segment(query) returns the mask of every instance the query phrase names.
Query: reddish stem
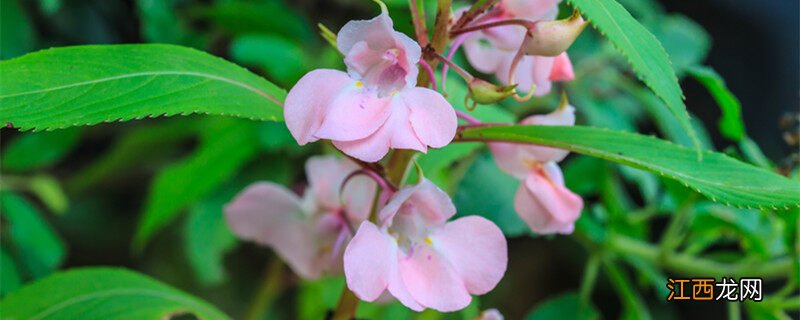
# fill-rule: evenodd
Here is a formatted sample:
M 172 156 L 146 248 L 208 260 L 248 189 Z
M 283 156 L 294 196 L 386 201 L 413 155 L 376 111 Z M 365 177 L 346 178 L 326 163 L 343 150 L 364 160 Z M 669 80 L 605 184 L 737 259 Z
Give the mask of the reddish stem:
M 419 64 L 422 68 L 424 70 L 425 70 L 429 77 L 432 88 L 434 91 L 438 91 L 437 86 L 437 82 L 435 76 L 434 71 L 430 64 L 425 61 L 424 59 L 420 59 Z M 447 67 L 445 64 L 445 68 Z
M 474 26 L 457 29 L 451 31 L 451 37 L 466 33 L 500 26 L 511 25 L 517 25 L 528 29 L 534 24 L 531 21 L 523 19 L 506 19 L 508 20 L 503 20 L 491 22 Z
M 458 118 L 460 118 L 464 120 L 471 125 L 478 125 L 482 124 L 482 122 L 476 118 L 470 115 L 465 112 L 459 110 L 455 110 Z
M 420 11 L 416 0 L 409 0 L 409 5 L 412 17 L 412 22 L 415 28 L 416 37 L 418 42 L 421 47 L 425 47 L 429 44 L 427 27 L 426 26 L 424 15 L 424 11 L 421 10 Z

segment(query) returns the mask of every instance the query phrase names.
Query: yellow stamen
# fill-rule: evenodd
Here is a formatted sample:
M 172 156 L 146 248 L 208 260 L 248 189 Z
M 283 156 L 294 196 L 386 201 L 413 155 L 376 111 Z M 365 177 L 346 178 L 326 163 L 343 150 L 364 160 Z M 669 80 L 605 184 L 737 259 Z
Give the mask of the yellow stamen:
M 432 242 L 432 240 L 430 237 L 426 237 L 424 240 L 426 244 L 430 245 L 434 244 Z
M 355 84 L 356 87 L 359 88 L 363 87 L 363 83 L 360 81 L 356 81 Z

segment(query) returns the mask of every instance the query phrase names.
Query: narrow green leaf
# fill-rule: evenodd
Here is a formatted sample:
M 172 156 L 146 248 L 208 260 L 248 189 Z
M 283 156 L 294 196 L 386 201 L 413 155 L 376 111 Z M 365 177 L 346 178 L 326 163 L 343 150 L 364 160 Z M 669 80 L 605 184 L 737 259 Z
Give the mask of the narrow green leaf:
M 2 202 L 2 215 L 9 225 L 8 234 L 10 245 L 14 248 L 21 267 L 33 278 L 39 278 L 47 275 L 54 271 L 66 257 L 65 245 L 34 205 L 19 195 L 11 192 L 3 192 L 1 196 Z
M 65 213 L 69 205 L 69 201 L 59 182 L 51 176 L 45 175 L 39 175 L 30 178 L 28 187 L 31 192 L 35 194 L 44 205 L 55 214 L 61 214 Z
M 569 292 L 549 299 L 538 305 L 526 316 L 526 320 L 561 319 L 569 319 L 582 320 L 599 319 L 600 316 L 598 312 L 593 306 L 583 303 L 577 293 Z
M 695 66 L 688 69 L 689 73 L 708 90 L 721 110 L 722 116 L 718 124 L 720 132 L 724 137 L 734 141 L 741 141 L 745 135 L 745 129 L 741 114 L 741 105 L 738 99 L 727 87 L 721 76 L 714 70 L 708 67 L 699 66 Z
M 131 45 L 98 45 L 67 47 L 44 50 L 0 63 L 0 121 L 21 129 L 45 130 L 166 115 L 201 113 L 236 116 L 253 119 L 277 121 L 282 119 L 282 102 L 286 95 L 285 91 L 233 63 L 190 48 L 158 44 Z
M 586 127 L 544 126 L 489 126 L 466 128 L 457 133 L 457 140 L 468 141 L 490 141 L 494 140 L 537 144 L 565 149 L 646 170 L 677 181 L 716 201 L 739 207 L 771 208 L 776 209 L 781 208 L 800 207 L 800 182 L 791 180 L 767 170 L 746 164 L 722 154 L 708 151 L 704 152 L 704 159 L 700 162 L 693 150 L 656 138 L 637 134 Z
M 135 251 L 140 251 L 153 234 L 175 219 L 182 209 L 210 192 L 237 172 L 240 167 L 254 155 L 257 149 L 257 143 L 255 129 L 255 123 L 243 121 L 235 121 L 231 119 L 212 119 L 225 121 L 220 125 L 214 126 L 210 125 L 196 152 L 185 160 L 167 167 L 155 178 L 150 190 L 141 219 L 134 238 L 133 246 Z
M 78 141 L 82 130 L 79 128 L 70 128 L 70 129 L 47 132 L 25 133 L 8 142 L 7 145 L 3 151 L 1 164 L 4 170 L 13 171 L 24 171 L 38 169 L 51 165 L 58 161 L 70 151 L 71 151 Z
M 590 22 L 595 28 L 612 42 L 615 46 L 628 60 L 637 76 L 660 98 L 664 101 L 671 112 L 679 121 L 681 125 L 687 132 L 697 150 L 697 156 L 702 157 L 699 141 L 690 122 L 690 118 L 683 100 L 683 94 L 668 56 L 656 37 L 630 15 L 627 10 L 614 0 L 570 0 L 571 4 L 577 8 Z
M 129 270 L 112 268 L 81 268 L 55 274 L 23 288 L 9 295 L 0 304 L 5 319 L 11 320 L 20 319 L 35 319 L 39 320 L 52 319 L 102 319 L 106 320 L 123 319 L 169 319 L 180 314 L 191 314 L 202 320 L 230 319 L 226 315 L 208 303 L 149 277 Z

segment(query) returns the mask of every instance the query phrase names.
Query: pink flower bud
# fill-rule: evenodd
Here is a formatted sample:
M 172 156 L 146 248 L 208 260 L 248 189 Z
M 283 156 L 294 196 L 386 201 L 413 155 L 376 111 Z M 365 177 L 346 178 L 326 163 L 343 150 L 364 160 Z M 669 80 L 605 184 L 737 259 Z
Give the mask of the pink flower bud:
M 549 21 L 540 21 L 534 24 L 530 27 L 522 46 L 523 53 L 527 55 L 545 56 L 554 57 L 559 55 L 567 50 L 581 33 L 587 24 L 576 10 L 569 18 L 561 20 Z

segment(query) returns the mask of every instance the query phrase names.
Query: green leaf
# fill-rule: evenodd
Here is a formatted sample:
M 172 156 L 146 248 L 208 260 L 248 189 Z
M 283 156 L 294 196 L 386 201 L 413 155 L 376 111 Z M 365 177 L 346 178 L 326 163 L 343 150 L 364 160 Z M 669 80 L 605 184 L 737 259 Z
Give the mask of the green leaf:
M 156 43 L 163 43 L 185 45 L 190 45 L 194 47 L 199 47 L 206 40 L 201 37 L 191 32 L 185 23 L 178 17 L 179 6 L 188 2 L 184 0 L 137 0 L 136 3 L 140 20 L 141 18 L 140 28 L 142 36 L 147 42 Z
M 168 319 L 181 314 L 192 314 L 201 320 L 220 319 L 230 319 L 226 315 L 208 303 L 149 277 L 129 270 L 113 268 L 80 268 L 58 273 L 25 287 L 11 294 L 0 303 L 0 308 L 8 319 L 102 319 L 106 320 L 123 319 Z
M 21 267 L 33 278 L 39 278 L 50 274 L 61 264 L 65 257 L 65 246 L 63 242 L 42 216 L 35 206 L 19 195 L 11 192 L 2 192 L 2 216 L 7 220 L 9 243 L 14 248 Z
M 689 115 L 683 100 L 683 94 L 668 56 L 666 52 L 654 35 L 632 17 L 620 4 L 613 0 L 570 0 L 571 4 L 577 8 L 590 22 L 595 28 L 612 42 L 615 46 L 628 60 L 638 77 L 660 98 L 664 101 L 674 117 L 678 119 L 681 125 L 686 131 L 697 149 L 697 156 L 701 156 L 700 144 L 689 119 Z
M 703 62 L 705 59 L 711 47 L 711 41 L 710 37 L 703 27 L 687 17 L 680 15 L 670 15 L 656 21 L 657 27 L 652 31 L 663 45 L 671 60 L 674 68 L 680 74 L 684 74 L 690 68 Z
M 7 61 L 0 62 L 0 84 L 0 120 L 23 130 L 32 129 L 45 130 L 166 115 L 202 113 L 237 116 L 252 119 L 278 121 L 282 119 L 282 102 L 286 95 L 285 91 L 242 68 L 224 60 L 190 48 L 158 44 L 131 45 L 98 45 L 57 48 L 40 51 Z
M 467 172 L 461 182 L 454 198 L 458 216 L 477 215 L 483 216 L 493 222 L 508 236 L 519 236 L 529 232 L 529 228 L 517 214 L 514 205 L 514 198 L 519 182 L 514 178 L 502 172 L 496 165 L 490 153 L 486 152 L 478 156 L 472 166 Z
M 240 37 L 235 38 L 231 45 L 231 55 L 234 60 L 243 64 L 255 66 L 261 68 L 270 78 L 275 80 L 282 84 L 290 85 L 300 79 L 305 71 L 307 57 L 306 52 L 300 45 L 285 38 L 271 35 L 245 35 Z
M 79 140 L 81 132 L 81 128 L 70 128 L 70 129 L 47 132 L 25 133 L 10 141 L 3 151 L 2 158 L 2 165 L 4 170 L 13 171 L 25 171 L 39 169 L 53 164 L 65 156 L 76 144 Z
M 28 187 L 31 192 L 37 195 L 41 202 L 47 206 L 49 210 L 56 214 L 61 214 L 65 213 L 69 205 L 69 200 L 57 180 L 50 176 L 44 175 L 40 175 L 30 178 Z
M 25 54 L 34 48 L 35 40 L 35 34 L 31 22 L 26 13 L 20 5 L 20 0 L 5 0 L 0 3 L 0 59 L 8 59 Z M 7 70 L 2 71 L 7 73 Z
M 236 239 L 225 222 L 223 214 L 223 207 L 231 198 L 234 194 L 222 194 L 205 199 L 192 206 L 184 227 L 184 244 L 186 248 L 187 256 L 190 264 L 200 282 L 205 285 L 215 285 L 221 283 L 226 277 L 222 258 L 236 243 Z
M 468 161 L 473 153 L 483 146 L 478 143 L 466 143 L 464 144 L 451 144 L 445 147 L 438 149 L 429 149 L 427 154 L 420 154 L 417 161 L 423 171 L 425 177 L 444 190 L 451 194 L 458 182 L 459 170 L 454 170 L 455 166 L 464 161 Z M 407 184 L 418 179 L 416 170 L 411 170 L 406 180 Z
M 734 141 L 741 141 L 745 135 L 744 125 L 741 114 L 741 104 L 734 94 L 729 90 L 721 76 L 715 71 L 709 67 L 695 66 L 687 71 L 707 89 L 712 96 L 722 112 L 722 116 L 718 124 L 720 132 L 724 137 Z
M 677 181 L 716 201 L 739 207 L 780 208 L 800 207 L 800 182 L 791 180 L 767 170 L 749 165 L 719 153 L 705 151 L 703 161 L 698 160 L 693 150 L 656 138 L 637 134 L 586 127 L 544 126 L 490 126 L 466 128 L 457 134 L 457 140 L 468 141 L 505 141 L 537 144 L 565 149 L 646 170 Z
M 219 124 L 210 122 L 197 150 L 194 154 L 182 161 L 167 167 L 154 179 L 134 238 L 133 245 L 135 251 L 140 251 L 152 235 L 176 218 L 182 209 L 212 191 L 222 183 L 228 179 L 256 153 L 257 145 L 255 130 L 255 123 L 231 119 L 210 119 L 223 121 Z
M 527 320 L 554 319 L 573 319 L 577 320 L 598 319 L 600 318 L 598 311 L 592 306 L 582 302 L 578 294 L 574 292 L 571 292 L 551 298 L 536 306 L 534 310 L 529 313 L 526 317 Z
M 5 248 L 0 247 L 0 297 L 2 297 L 9 293 L 14 291 L 20 287 L 22 282 L 21 277 L 17 268 L 16 264 L 10 255 L 7 253 Z
M 329 311 L 334 308 L 345 285 L 345 279 L 340 276 L 338 277 L 325 277 L 311 281 L 305 281 L 301 284 L 297 300 L 297 308 L 298 318 L 302 320 L 307 320 L 324 319 Z

